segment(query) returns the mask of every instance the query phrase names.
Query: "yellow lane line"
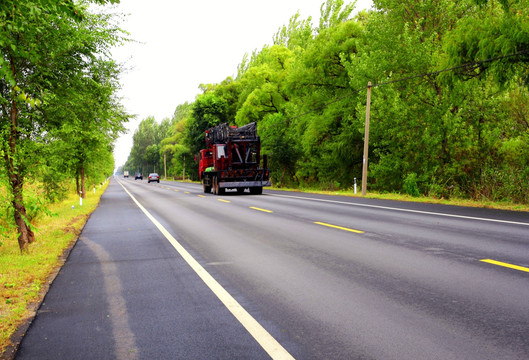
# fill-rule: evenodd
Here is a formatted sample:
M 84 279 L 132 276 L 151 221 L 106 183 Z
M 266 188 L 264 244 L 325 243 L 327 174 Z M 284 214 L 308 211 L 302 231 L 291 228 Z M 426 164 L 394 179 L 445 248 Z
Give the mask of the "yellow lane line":
M 319 222 L 315 222 L 315 224 L 338 229 L 351 232 L 362 234 L 366 232 L 358 230 L 343 227 L 335 225 Z
M 254 207 L 249 207 L 252 209 L 260 211 L 269 213 L 273 213 L 273 211 L 260 208 Z
M 242 307 L 233 296 L 219 284 L 191 255 L 136 199 L 120 182 L 122 187 L 128 194 L 136 204 L 158 229 L 194 271 L 227 308 L 232 314 L 246 329 L 269 355 L 272 359 L 291 360 L 295 358 L 274 338 L 269 334 L 265 328 Z
M 177 192 L 180 190 L 176 189 L 173 191 Z
M 222 199 L 216 199 L 221 202 L 230 203 L 231 201 L 226 200 Z
M 190 192 L 186 191 L 185 190 L 185 194 L 190 194 Z
M 499 266 L 505 267 L 521 271 L 528 272 L 529 272 L 529 268 L 511 264 L 497 261 L 490 259 L 482 259 L 481 262 L 484 262 L 492 264 Z
M 201 195 L 196 195 L 199 197 L 204 198 L 207 196 Z

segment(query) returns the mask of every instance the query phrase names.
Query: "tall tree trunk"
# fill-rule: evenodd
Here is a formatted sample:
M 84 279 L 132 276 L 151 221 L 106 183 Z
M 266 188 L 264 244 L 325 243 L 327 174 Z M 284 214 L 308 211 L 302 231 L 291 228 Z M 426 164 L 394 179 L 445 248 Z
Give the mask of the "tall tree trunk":
M 86 197 L 85 184 L 84 167 L 81 163 L 80 175 L 81 177 L 81 186 L 82 198 L 84 198 Z
M 34 234 L 26 223 L 27 219 L 26 215 L 26 211 L 23 200 L 23 181 L 20 165 L 15 161 L 17 140 L 19 136 L 17 128 L 17 121 L 18 111 L 16 101 L 12 99 L 11 106 L 11 127 L 9 137 L 9 149 L 4 153 L 8 175 L 13 197 L 12 202 L 14 213 L 14 217 L 18 233 L 19 234 L 18 239 L 19 247 L 22 252 L 27 251 L 29 243 L 33 242 L 35 239 Z M 13 94 L 15 93 L 13 89 Z
M 80 194 L 81 189 L 80 188 L 79 176 L 79 171 L 76 171 L 76 176 L 75 174 L 76 182 L 76 190 L 77 194 Z
M 23 189 L 22 183 L 12 184 L 12 186 L 14 195 L 12 203 L 14 211 L 14 216 L 19 235 L 18 238 L 19 247 L 22 252 L 28 251 L 28 244 L 35 242 L 35 237 L 33 232 L 30 227 L 27 223 L 27 219 L 26 210 L 23 201 L 22 189 Z

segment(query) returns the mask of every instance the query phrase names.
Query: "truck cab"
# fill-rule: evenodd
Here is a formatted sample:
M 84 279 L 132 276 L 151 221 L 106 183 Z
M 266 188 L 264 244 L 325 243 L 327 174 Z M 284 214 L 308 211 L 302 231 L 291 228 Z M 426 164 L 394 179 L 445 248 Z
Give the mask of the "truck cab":
M 209 167 L 213 166 L 213 155 L 211 150 L 209 149 L 202 149 L 204 150 L 200 150 L 199 161 L 199 179 L 202 180 L 204 173 Z

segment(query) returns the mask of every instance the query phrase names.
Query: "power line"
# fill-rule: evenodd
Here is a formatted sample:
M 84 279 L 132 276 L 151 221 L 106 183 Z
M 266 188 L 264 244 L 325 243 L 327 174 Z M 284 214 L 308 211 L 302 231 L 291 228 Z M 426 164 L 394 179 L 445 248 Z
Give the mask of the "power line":
M 470 63 L 468 63 L 444 69 L 421 74 L 409 76 L 404 78 L 378 83 L 371 85 L 371 87 L 376 87 L 412 80 L 417 78 L 421 78 L 433 75 L 437 75 L 446 72 L 453 71 L 478 65 L 480 65 L 507 58 L 523 55 L 529 54 L 529 50 L 525 50 L 516 53 L 505 55 L 500 56 Z M 287 119 L 286 121 L 290 121 L 309 114 L 318 111 L 327 107 L 335 103 L 350 97 L 368 88 L 367 86 L 352 91 L 348 94 L 340 97 L 334 100 L 306 112 Z
M 365 89 L 366 88 L 361 88 L 357 90 L 354 90 L 350 93 L 341 97 L 338 98 L 330 102 L 324 104 L 318 107 L 301 114 L 295 116 L 287 119 L 289 121 L 307 115 L 311 113 L 325 108 L 335 103 L 352 96 L 353 95 Z
M 471 63 L 468 63 L 449 68 L 444 69 L 422 74 L 416 75 L 411 76 L 400 79 L 379 83 L 372 85 L 374 87 L 396 83 L 411 80 L 416 78 L 420 78 L 429 76 L 433 75 L 437 75 L 445 72 L 457 70 L 483 64 L 488 63 L 506 58 L 508 58 L 522 55 L 529 54 L 529 50 L 524 50 L 526 51 L 521 51 L 516 53 L 505 55 L 500 56 L 480 61 L 476 61 Z

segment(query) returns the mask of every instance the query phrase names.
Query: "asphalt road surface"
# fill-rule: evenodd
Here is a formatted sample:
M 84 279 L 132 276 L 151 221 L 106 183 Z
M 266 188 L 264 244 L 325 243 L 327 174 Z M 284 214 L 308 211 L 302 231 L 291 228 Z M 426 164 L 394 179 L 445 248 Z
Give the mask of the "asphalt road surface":
M 265 190 L 263 195 L 204 195 L 199 184 L 113 179 L 42 305 L 17 354 L 18 359 L 441 359 L 529 359 L 529 214 L 524 213 L 272 191 Z

